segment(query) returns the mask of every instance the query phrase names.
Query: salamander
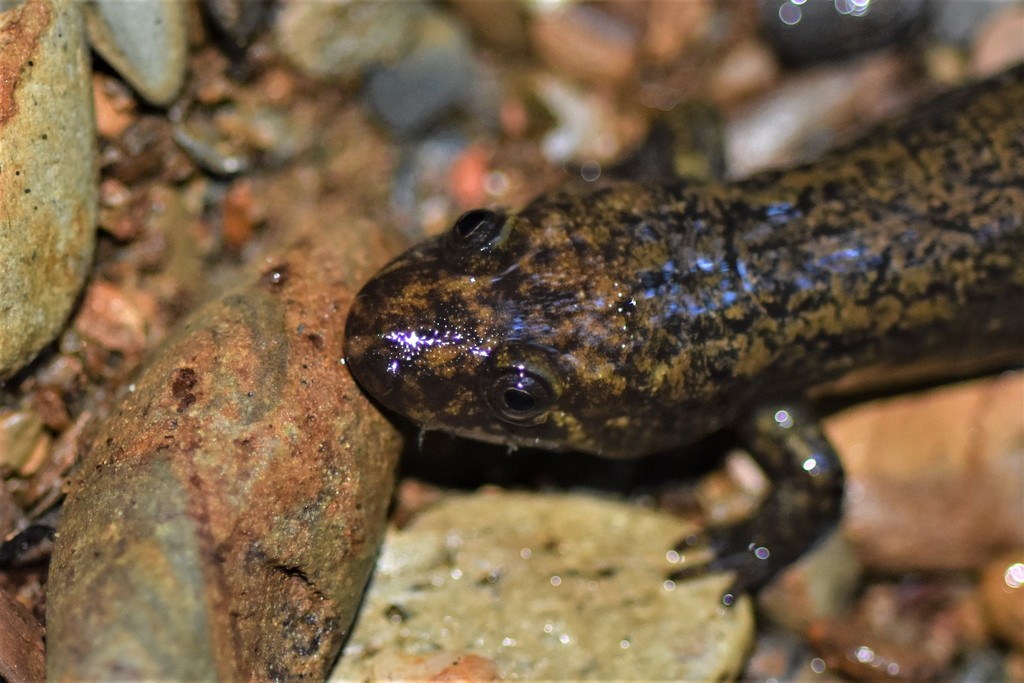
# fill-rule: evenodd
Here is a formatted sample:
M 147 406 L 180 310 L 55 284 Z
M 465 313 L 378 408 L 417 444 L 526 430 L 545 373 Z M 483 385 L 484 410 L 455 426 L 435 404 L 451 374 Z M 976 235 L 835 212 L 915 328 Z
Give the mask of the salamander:
M 501 444 L 629 457 L 674 449 L 685 457 L 687 444 L 718 430 L 731 430 L 773 481 L 772 492 L 752 519 L 708 530 L 697 541 L 714 556 L 705 566 L 683 572 L 734 570 L 735 580 L 725 600 L 761 586 L 832 527 L 842 514 L 843 472 L 838 458 L 808 407 L 808 398 L 903 375 L 908 368 L 943 375 L 962 367 L 977 371 L 1022 363 L 1024 347 L 1024 64 L 990 79 L 955 91 L 811 163 L 728 182 L 626 182 L 546 193 L 518 211 L 475 209 L 458 218 L 448 233 L 414 247 L 384 268 L 358 294 L 347 320 L 347 363 L 358 382 L 384 406 L 428 428 Z

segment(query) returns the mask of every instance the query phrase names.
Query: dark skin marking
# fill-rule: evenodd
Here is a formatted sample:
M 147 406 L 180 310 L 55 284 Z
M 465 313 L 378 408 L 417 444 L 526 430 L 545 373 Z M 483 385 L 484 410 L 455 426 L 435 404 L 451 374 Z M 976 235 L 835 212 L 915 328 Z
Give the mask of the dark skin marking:
M 946 96 L 807 166 L 763 173 L 739 182 L 625 184 L 543 195 L 517 213 L 476 211 L 457 222 L 449 235 L 416 246 L 383 269 L 358 295 L 347 322 L 347 364 L 363 387 L 384 405 L 430 428 L 490 442 L 627 457 L 682 447 L 716 430 L 732 429 L 775 482 L 759 516 L 741 525 L 710 530 L 703 542 L 715 552 L 708 568 L 737 570 L 733 592 L 761 586 L 834 524 L 841 512 L 842 469 L 826 438 L 799 406 L 806 398 L 917 367 L 990 369 L 1022 362 L 1024 349 L 1024 65 Z

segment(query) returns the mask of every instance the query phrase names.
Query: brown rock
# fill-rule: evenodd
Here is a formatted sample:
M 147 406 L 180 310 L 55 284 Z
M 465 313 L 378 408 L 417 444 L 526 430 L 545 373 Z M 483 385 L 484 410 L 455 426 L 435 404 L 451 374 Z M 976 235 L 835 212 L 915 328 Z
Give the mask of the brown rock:
M 980 28 L 972 49 L 971 62 L 971 70 L 976 77 L 990 76 L 1024 59 L 1024 9 L 1019 4 L 1011 3 L 991 16 Z
M 11 683 L 30 683 L 43 680 L 45 676 L 44 645 L 44 629 L 26 609 L 5 591 L 0 590 L 0 678 Z
M 713 72 L 711 86 L 709 94 L 719 105 L 727 107 L 757 93 L 769 89 L 779 79 L 780 67 L 772 51 L 762 42 L 755 40 L 747 40 L 733 47 L 721 63 L 716 66 Z
M 647 7 L 645 32 L 643 38 L 644 49 L 654 60 L 663 63 L 668 62 L 680 55 L 707 27 L 707 19 L 713 7 L 713 3 L 708 0 L 688 0 L 684 2 L 677 0 L 650 0 Z
M 234 183 L 223 198 L 222 205 L 223 234 L 225 243 L 229 248 L 237 250 L 246 245 L 253 236 L 255 218 L 253 187 L 251 181 L 242 179 Z
M 908 94 L 900 60 L 892 54 L 880 53 L 852 63 L 806 70 L 794 75 L 763 97 L 749 102 L 728 121 L 726 134 L 728 167 L 731 176 L 742 177 L 764 169 L 793 164 L 816 157 L 837 144 L 836 131 L 864 128 L 890 114 Z
M 476 0 L 452 0 L 451 4 L 453 11 L 468 23 L 480 35 L 487 41 L 505 48 L 519 51 L 527 49 L 526 25 L 523 8 L 520 4 L 512 2 L 480 2 Z
M 342 326 L 354 289 L 388 254 L 370 239 L 342 247 L 305 243 L 280 254 L 242 285 L 190 315 L 143 372 L 117 412 L 104 423 L 70 486 L 51 567 L 48 603 L 49 674 L 55 679 L 128 677 L 173 679 L 322 678 L 344 639 L 374 559 L 385 519 L 399 443 L 396 433 L 361 394 L 342 365 Z
M 541 58 L 555 69 L 569 76 L 602 83 L 620 83 L 634 72 L 638 50 L 638 34 L 630 25 L 594 7 L 588 6 L 571 6 L 539 12 L 534 18 L 530 26 L 531 39 Z
M 116 139 L 136 118 L 136 109 L 135 102 L 126 87 L 117 79 L 98 73 L 93 75 L 93 91 L 97 132 L 102 136 L 109 139 Z
M 955 657 L 970 644 L 977 610 L 971 593 L 958 586 L 940 584 L 917 584 L 907 582 L 893 585 L 880 584 L 870 587 L 852 614 L 818 621 L 808 630 L 808 639 L 831 670 L 843 672 L 857 680 L 899 680 L 912 681 L 939 680 L 950 668 Z
M 862 577 L 861 567 L 849 543 L 840 531 L 836 530 L 783 572 L 757 595 L 759 608 L 773 621 L 793 632 L 803 632 L 814 620 L 841 615 L 851 604 L 856 590 Z
M 843 458 L 848 474 L 844 529 L 866 566 L 886 570 L 978 568 L 997 550 L 1018 544 L 1024 535 L 1024 520 L 1019 511 L 1024 495 L 1024 422 L 1024 373 L 1019 372 L 868 404 L 839 414 L 827 422 L 828 432 Z
M 981 595 L 986 616 L 993 631 L 1001 638 L 1020 650 L 1024 650 L 1024 551 L 1018 551 L 998 557 L 987 565 L 982 575 L 981 586 Z
M 75 326 L 79 333 L 93 340 L 108 350 L 116 351 L 128 357 L 138 356 L 146 347 L 146 313 L 155 307 L 151 304 L 141 303 L 137 300 L 143 294 L 126 292 L 109 282 L 97 280 L 88 287 L 79 315 L 75 318 Z

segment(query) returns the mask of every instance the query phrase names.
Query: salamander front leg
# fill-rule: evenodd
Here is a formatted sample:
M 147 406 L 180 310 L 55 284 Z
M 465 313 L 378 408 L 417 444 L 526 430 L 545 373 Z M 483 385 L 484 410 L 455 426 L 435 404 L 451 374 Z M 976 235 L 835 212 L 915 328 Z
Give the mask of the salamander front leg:
M 841 465 L 833 448 L 816 422 L 799 409 L 787 407 L 757 411 L 741 431 L 744 443 L 772 483 L 772 491 L 753 518 L 731 525 L 708 528 L 699 535 L 682 541 L 676 550 L 691 551 L 697 546 L 709 548 L 714 558 L 706 565 L 680 570 L 671 577 L 677 580 L 710 571 L 736 571 L 735 579 L 722 601 L 730 605 L 739 593 L 757 590 L 799 557 L 838 522 L 841 514 L 844 477 Z

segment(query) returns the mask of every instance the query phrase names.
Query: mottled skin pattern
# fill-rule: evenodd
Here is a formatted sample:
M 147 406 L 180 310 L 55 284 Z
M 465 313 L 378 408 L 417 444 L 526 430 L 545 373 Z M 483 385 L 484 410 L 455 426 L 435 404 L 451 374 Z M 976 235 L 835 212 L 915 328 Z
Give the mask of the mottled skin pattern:
M 625 457 L 678 448 L 722 427 L 735 430 L 776 482 L 760 518 L 709 533 L 714 569 L 738 569 L 736 590 L 761 585 L 832 524 L 840 512 L 843 473 L 825 438 L 797 404 L 809 394 L 906 367 L 951 367 L 956 360 L 980 367 L 1020 362 L 1024 353 L 1024 72 L 1020 65 L 993 79 L 949 95 L 812 164 L 728 184 L 624 184 L 544 195 L 517 213 L 471 212 L 458 221 L 450 234 L 415 247 L 383 270 L 361 292 L 347 321 L 348 363 L 359 382 L 384 405 L 430 428 L 506 444 Z

